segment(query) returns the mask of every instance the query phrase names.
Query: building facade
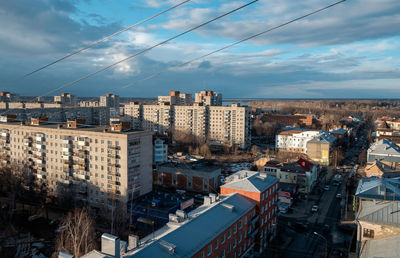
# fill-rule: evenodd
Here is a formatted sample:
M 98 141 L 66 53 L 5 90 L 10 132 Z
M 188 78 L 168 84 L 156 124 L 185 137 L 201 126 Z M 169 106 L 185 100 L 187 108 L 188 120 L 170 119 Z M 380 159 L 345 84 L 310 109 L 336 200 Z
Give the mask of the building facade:
M 35 119 L 28 125 L 22 125 L 18 123 L 0 123 L 2 156 L 1 164 L 19 164 L 30 168 L 39 180 L 44 181 L 53 195 L 72 194 L 75 200 L 88 203 L 90 207 L 101 207 L 110 203 L 111 197 L 117 198 L 124 203 L 131 199 L 152 191 L 152 132 L 126 130 L 122 125 L 112 125 L 111 127 L 85 126 L 83 120 L 70 121 L 65 125 L 47 124 L 45 119 Z
M 115 110 L 119 111 L 120 103 L 120 97 L 117 95 L 108 93 L 104 96 L 100 96 L 100 100 L 99 105 L 103 107 L 107 107 L 112 108 Z
M 163 142 L 165 141 L 158 138 L 154 140 L 154 152 L 153 150 L 154 156 L 153 162 L 156 164 L 159 163 L 163 163 L 168 161 L 168 145 Z
M 223 94 L 212 91 L 208 90 L 209 91 L 202 91 L 199 93 L 195 93 L 195 103 L 200 103 L 206 106 L 222 106 L 222 95 Z
M 206 164 L 202 162 L 192 163 L 174 163 L 170 162 L 157 166 L 155 170 L 153 170 L 153 184 L 161 186 L 171 188 L 169 187 L 192 191 L 209 193 L 210 192 L 218 192 L 218 190 L 221 174 L 221 168 Z
M 163 103 L 171 105 L 185 106 L 189 106 L 193 104 L 192 96 L 191 94 L 181 93 L 178 91 L 170 91 L 169 96 L 158 96 L 158 104 L 162 104 Z
M 69 93 L 63 93 L 59 96 L 54 96 L 54 103 L 63 105 L 64 106 L 77 106 L 77 96 Z
M 146 105 L 133 102 L 125 106 L 125 115 L 130 118 L 133 127 L 136 129 L 150 130 L 162 134 L 171 129 L 178 132 L 190 133 L 197 137 L 204 137 L 210 141 L 215 141 L 226 144 L 231 144 L 240 146 L 241 148 L 245 148 L 249 146 L 251 142 L 251 125 L 250 121 L 251 111 L 250 107 L 243 107 L 237 104 L 233 104 L 230 106 L 204 106 L 196 104 L 189 106 L 168 105 L 166 102 L 159 105 Z

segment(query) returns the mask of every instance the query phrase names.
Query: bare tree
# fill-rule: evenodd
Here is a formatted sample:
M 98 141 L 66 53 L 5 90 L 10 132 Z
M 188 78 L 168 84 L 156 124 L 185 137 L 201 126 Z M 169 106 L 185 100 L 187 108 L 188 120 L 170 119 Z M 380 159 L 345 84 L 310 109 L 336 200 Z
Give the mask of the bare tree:
M 88 213 L 86 208 L 81 209 L 76 209 L 72 212 L 69 212 L 67 216 L 61 221 L 60 226 L 61 231 L 58 235 L 56 241 L 56 252 L 62 251 L 74 255 L 74 257 L 79 257 L 87 253 L 96 248 L 96 235 L 94 227 L 94 223 Z
M 256 145 L 253 145 L 251 149 L 251 152 L 253 156 L 255 156 L 260 152 L 260 148 Z
M 206 158 L 211 158 L 211 152 L 209 147 L 208 144 L 203 144 L 202 146 L 201 144 L 199 151 L 200 155 L 204 156 Z

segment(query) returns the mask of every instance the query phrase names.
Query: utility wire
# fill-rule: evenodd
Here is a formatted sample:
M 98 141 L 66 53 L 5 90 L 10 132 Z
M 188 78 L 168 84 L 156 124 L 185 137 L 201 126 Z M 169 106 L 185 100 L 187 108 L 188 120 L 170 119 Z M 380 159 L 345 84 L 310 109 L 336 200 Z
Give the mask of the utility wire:
M 143 20 L 123 29 L 104 38 L 94 42 L 87 46 L 73 52 L 65 56 L 45 65 L 31 72 L 25 74 L 13 80 L 5 84 L 8 85 L 21 79 L 27 77 L 40 71 L 59 62 L 77 54 L 95 46 L 121 33 L 131 29 L 152 19 L 172 10 L 192 0 L 186 0 L 184 1 L 179 3 L 150 17 Z
M 260 1 L 258 0 L 253 0 L 253 1 L 232 10 L 208 21 L 203 23 L 183 32 L 163 41 L 143 50 L 136 53 L 107 66 L 100 69 L 94 72 L 88 74 L 78 79 L 71 82 L 65 84 L 55 89 L 48 92 L 41 96 L 39 97 L 43 97 L 55 92 L 59 90 L 75 84 L 81 81 L 90 77 L 106 70 L 116 65 L 133 58 L 139 55 L 147 52 L 151 50 L 172 40 L 182 36 L 188 33 L 206 25 L 230 14 L 246 7 L 254 3 Z
M 122 87 L 119 89 L 124 89 L 134 85 L 141 82 L 146 81 L 150 79 L 158 76 L 170 70 L 171 70 L 185 66 L 191 63 L 209 56 L 216 53 L 244 42 L 264 34 L 280 28 L 300 20 L 317 13 L 332 7 L 345 1 L 347 0 L 341 0 L 325 7 L 319 9 L 307 14 L 294 19 L 276 26 L 269 29 L 253 35 L 251 36 L 235 42 L 226 46 L 216 50 L 209 53 L 193 59 L 178 65 L 170 67 L 162 71 L 153 74 L 149 76 L 139 80 L 137 80 Z

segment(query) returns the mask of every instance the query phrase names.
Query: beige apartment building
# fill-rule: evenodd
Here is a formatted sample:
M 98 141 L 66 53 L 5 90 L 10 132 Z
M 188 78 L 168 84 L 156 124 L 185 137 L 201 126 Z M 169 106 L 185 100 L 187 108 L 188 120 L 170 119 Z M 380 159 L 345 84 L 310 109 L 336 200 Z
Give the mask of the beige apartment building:
M 238 145 L 242 148 L 248 147 L 251 141 L 250 122 L 251 109 L 248 107 L 242 107 L 238 104 L 234 104 L 230 106 L 205 106 L 197 104 L 186 106 L 169 105 L 165 103 L 157 105 L 145 105 L 134 102 L 125 106 L 125 115 L 129 118 L 134 129 L 150 130 L 162 134 L 172 127 L 175 131 L 190 132 L 195 136 L 208 138 L 208 140 L 230 145 L 233 144 Z
M 0 123 L 0 144 L 1 154 L 0 158 L 3 165 L 10 164 L 19 164 L 28 166 L 34 172 L 38 179 L 46 183 L 50 191 L 55 195 L 71 193 L 76 201 L 82 201 L 86 203 L 92 208 L 101 208 L 117 198 L 126 204 L 127 200 L 146 194 L 152 190 L 152 132 L 138 131 L 130 129 L 129 123 L 121 122 L 117 124 L 113 124 L 109 127 L 101 126 L 85 126 L 83 120 L 68 121 L 67 124 L 46 124 L 47 118 L 32 119 L 30 125 L 24 125 L 18 122 Z

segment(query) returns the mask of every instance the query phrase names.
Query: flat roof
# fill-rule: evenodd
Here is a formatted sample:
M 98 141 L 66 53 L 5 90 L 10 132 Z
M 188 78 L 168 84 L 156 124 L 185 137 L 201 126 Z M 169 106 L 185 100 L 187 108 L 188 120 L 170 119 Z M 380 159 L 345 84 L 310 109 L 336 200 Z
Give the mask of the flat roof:
M 217 170 L 221 170 L 221 168 L 215 165 L 206 162 L 200 161 L 196 162 L 169 162 L 163 163 L 157 166 L 157 168 L 164 169 L 162 168 L 167 168 L 185 170 L 194 170 L 200 172 L 207 172 L 209 173 L 214 172 Z

